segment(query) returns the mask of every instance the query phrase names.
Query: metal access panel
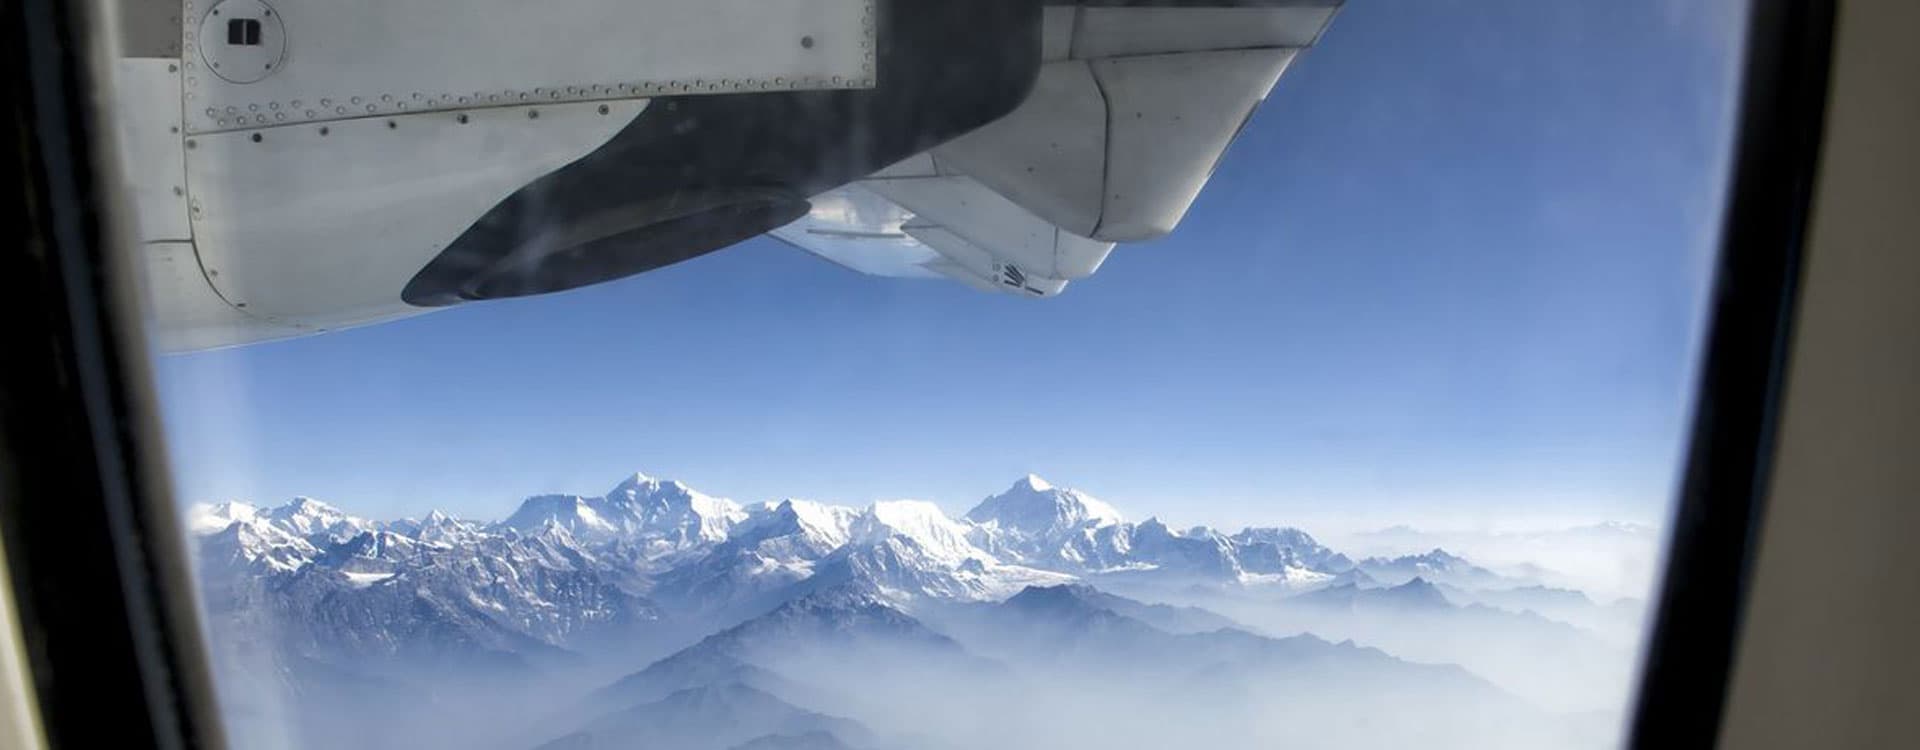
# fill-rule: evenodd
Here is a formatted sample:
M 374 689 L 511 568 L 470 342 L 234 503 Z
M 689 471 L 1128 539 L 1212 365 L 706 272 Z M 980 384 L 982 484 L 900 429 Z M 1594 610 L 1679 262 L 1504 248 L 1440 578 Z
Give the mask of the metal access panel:
M 160 58 L 122 58 L 114 62 L 118 115 L 115 120 L 122 167 L 119 171 L 132 212 L 133 239 L 140 243 L 190 240 L 184 143 L 180 132 L 179 64 Z
M 872 87 L 876 44 L 873 0 L 464 0 L 451 4 L 441 0 L 187 0 L 181 18 L 187 131 L 201 133 L 451 109 L 658 96 Z
M 647 100 L 579 102 L 543 106 L 482 108 L 460 113 L 427 113 L 198 136 L 189 140 L 187 166 L 194 242 L 209 283 L 223 298 L 248 315 L 278 325 L 333 330 L 422 312 L 400 300 L 404 284 L 480 215 L 524 185 L 594 150 L 635 119 Z

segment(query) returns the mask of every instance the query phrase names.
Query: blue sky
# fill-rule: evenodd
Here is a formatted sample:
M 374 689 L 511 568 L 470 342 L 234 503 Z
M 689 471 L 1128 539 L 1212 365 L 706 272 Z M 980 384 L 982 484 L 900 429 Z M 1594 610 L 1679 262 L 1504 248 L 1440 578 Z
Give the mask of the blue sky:
M 636 469 L 747 502 L 796 495 L 854 504 L 901 496 L 935 500 L 958 512 L 1029 471 L 1096 493 L 1136 518 L 1154 514 L 1178 523 L 1419 523 L 1437 526 L 1664 518 L 1688 408 L 1700 313 L 1724 183 L 1736 18 L 1729 1 L 1352 0 L 1330 30 L 1282 79 L 1176 233 L 1158 242 L 1120 247 L 1096 276 L 1047 301 L 982 294 L 949 282 L 866 279 L 765 238 L 639 277 L 557 295 L 466 306 L 400 322 L 306 339 L 160 359 L 157 374 L 182 499 L 275 502 L 306 493 L 371 516 L 419 515 L 432 507 L 487 519 L 506 515 L 522 495 L 555 491 L 599 494 Z

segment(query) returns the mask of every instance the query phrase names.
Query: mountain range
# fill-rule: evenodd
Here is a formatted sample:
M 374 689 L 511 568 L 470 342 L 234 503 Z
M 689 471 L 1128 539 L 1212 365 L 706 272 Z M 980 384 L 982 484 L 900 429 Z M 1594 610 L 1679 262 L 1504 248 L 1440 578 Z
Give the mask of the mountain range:
M 1429 724 L 1461 727 L 1464 746 L 1477 745 L 1468 713 L 1491 711 L 1530 728 L 1521 734 L 1537 741 L 1552 723 L 1509 684 L 1455 664 L 1417 663 L 1339 638 L 1344 627 L 1375 636 L 1380 613 L 1408 613 L 1425 623 L 1471 622 L 1492 632 L 1513 629 L 1557 648 L 1601 649 L 1600 640 L 1516 604 L 1541 603 L 1579 611 L 1585 596 L 1494 573 L 1441 549 L 1402 557 L 1349 559 L 1296 528 L 1174 529 L 1154 517 L 1135 524 L 1098 498 L 1027 475 L 955 519 L 931 503 L 901 499 L 852 508 L 796 499 L 745 505 L 703 494 L 681 483 L 635 474 L 601 496 L 543 495 L 529 498 L 503 520 L 485 523 L 434 512 L 420 519 L 368 520 L 306 497 L 269 509 L 238 503 L 196 506 L 188 513 L 216 665 L 226 685 L 249 685 L 232 730 L 251 737 L 295 713 L 301 739 L 313 746 L 348 741 L 401 746 L 469 731 L 468 746 L 754 748 L 1074 746 L 1125 725 L 1169 685 L 1210 696 L 1209 727 L 1239 727 L 1236 744 L 1275 728 L 1265 718 L 1283 696 L 1307 721 L 1332 719 L 1326 737 L 1384 737 L 1369 707 L 1389 695 L 1421 700 Z M 1053 724 L 1016 721 L 985 731 L 966 712 L 1024 694 L 1027 702 L 1113 718 L 1064 739 Z M 492 707 L 542 705 L 543 716 L 480 730 L 501 718 Z M 964 687 L 974 708 L 927 711 L 914 706 L 949 705 Z M 1088 685 L 1110 694 L 1095 710 L 1084 705 Z M 410 695 L 421 700 L 357 702 L 356 696 Z M 1286 624 L 1304 613 L 1313 618 L 1312 632 Z M 1429 662 L 1453 661 L 1443 649 L 1419 654 Z M 360 718 L 347 726 L 324 717 L 341 711 Z M 902 709 L 922 714 L 909 726 L 897 721 Z

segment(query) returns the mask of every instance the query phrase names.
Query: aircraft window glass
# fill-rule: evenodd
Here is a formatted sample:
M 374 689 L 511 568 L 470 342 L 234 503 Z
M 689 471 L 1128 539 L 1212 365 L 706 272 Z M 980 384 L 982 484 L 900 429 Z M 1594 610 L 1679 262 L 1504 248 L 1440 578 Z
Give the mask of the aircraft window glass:
M 1736 0 L 1188 2 L 601 0 L 420 2 L 226 0 L 185 3 L 163 30 L 181 44 L 127 51 L 110 65 L 132 267 L 143 283 L 154 367 L 224 726 L 234 747 L 668 747 L 696 750 L 1192 747 L 1600 748 L 1620 741 L 1672 498 L 1724 194 L 1744 4 Z

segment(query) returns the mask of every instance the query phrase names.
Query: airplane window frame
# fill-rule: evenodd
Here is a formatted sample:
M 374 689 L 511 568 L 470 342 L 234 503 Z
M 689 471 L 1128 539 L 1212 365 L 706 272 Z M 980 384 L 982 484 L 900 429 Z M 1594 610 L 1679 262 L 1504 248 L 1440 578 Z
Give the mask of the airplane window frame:
M 1668 542 L 1664 574 L 1656 597 L 1628 741 L 1628 747 L 1712 746 L 1718 737 L 1769 482 L 1803 264 L 1802 260 L 1825 119 L 1835 8 L 1831 0 L 1806 2 L 1754 2 L 1750 8 L 1729 199 L 1710 298 L 1709 325 L 1695 397 L 1693 428 Z
M 103 166 L 111 155 L 94 64 L 106 44 L 91 3 L 21 0 L 8 6 L 8 163 L 25 198 L 9 207 L 25 240 L 0 263 L 0 353 L 0 532 L 44 740 L 53 747 L 223 747 L 185 565 L 155 415 L 130 277 L 110 261 L 124 211 Z M 1834 0 L 1753 0 L 1747 28 L 1734 156 L 1689 449 L 1628 740 L 1631 747 L 1709 746 L 1717 737 L 1773 449 L 1825 106 Z

